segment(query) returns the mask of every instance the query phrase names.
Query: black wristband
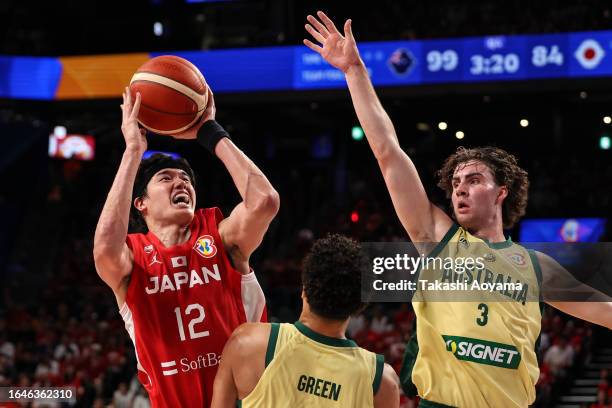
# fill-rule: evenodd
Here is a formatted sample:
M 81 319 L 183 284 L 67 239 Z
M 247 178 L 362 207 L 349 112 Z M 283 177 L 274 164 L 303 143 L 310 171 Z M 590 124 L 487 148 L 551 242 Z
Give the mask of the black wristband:
M 214 155 L 215 153 L 215 148 L 217 144 L 221 139 L 226 138 L 231 139 L 227 131 L 220 125 L 214 120 L 208 120 L 199 128 L 197 135 L 197 141 Z

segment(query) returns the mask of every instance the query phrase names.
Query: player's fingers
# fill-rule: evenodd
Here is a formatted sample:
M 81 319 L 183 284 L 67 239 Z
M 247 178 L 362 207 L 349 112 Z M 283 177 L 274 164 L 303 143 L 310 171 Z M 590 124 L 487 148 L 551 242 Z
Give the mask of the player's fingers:
M 137 119 L 140 107 L 141 101 L 141 96 L 140 92 L 137 92 L 133 108 L 131 113 L 130 116 L 131 119 Z
M 125 91 L 124 91 L 122 95 L 123 101 L 124 102 L 120 105 L 122 110 L 122 120 L 125 122 L 127 118 L 127 97 Z
M 323 44 L 325 40 L 325 38 L 316 30 L 309 24 L 306 24 L 305 27 L 307 32 L 311 34 L 319 43 Z
M 320 11 L 317 12 L 318 17 L 322 20 L 329 32 L 330 33 L 339 33 L 335 25 L 332 21 L 324 12 Z
M 318 21 L 314 16 L 308 14 L 307 18 L 308 22 L 324 37 L 322 38 L 327 38 L 329 35 L 329 33 L 325 26 Z
M 131 98 L 131 94 L 128 88 L 126 86 L 125 91 L 126 99 L 125 104 L 128 115 L 131 112 L 132 104 Z
M 349 19 L 345 22 L 344 27 L 344 34 L 345 38 L 349 39 L 354 40 L 353 34 L 352 31 L 352 21 L 353 20 Z
M 321 54 L 322 50 L 323 50 L 321 46 L 316 45 L 309 40 L 308 39 L 304 39 L 303 41 L 304 45 L 305 45 L 312 50 L 320 54 Z

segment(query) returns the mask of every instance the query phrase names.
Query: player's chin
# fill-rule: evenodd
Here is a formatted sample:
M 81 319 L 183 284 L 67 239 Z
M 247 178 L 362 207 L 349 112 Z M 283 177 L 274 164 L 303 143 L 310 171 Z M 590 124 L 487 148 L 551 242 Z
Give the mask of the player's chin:
M 455 212 L 455 218 L 458 224 L 465 228 L 472 228 L 474 223 L 474 218 L 473 214 L 467 213 L 461 213 Z
M 176 205 L 172 205 L 170 212 L 172 213 L 173 217 L 176 217 L 181 219 L 181 221 L 185 221 L 186 217 L 190 222 L 192 218 L 193 218 L 195 210 L 192 206 Z

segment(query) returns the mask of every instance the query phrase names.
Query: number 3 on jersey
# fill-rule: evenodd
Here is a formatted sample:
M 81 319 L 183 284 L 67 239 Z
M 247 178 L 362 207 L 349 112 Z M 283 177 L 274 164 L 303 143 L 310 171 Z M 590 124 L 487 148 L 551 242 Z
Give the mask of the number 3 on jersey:
M 476 323 L 481 326 L 485 326 L 487 324 L 488 320 L 488 314 L 489 310 L 488 305 L 484 303 L 480 303 L 478 306 L 478 310 L 481 311 L 481 316 L 476 319 Z
M 189 335 L 189 339 L 195 339 L 203 337 L 210 336 L 209 330 L 197 332 L 194 327 L 197 324 L 202 322 L 205 318 L 205 312 L 203 307 L 199 304 L 191 304 L 186 307 L 185 312 L 185 316 L 190 315 L 194 310 L 198 313 L 197 317 L 192 318 L 188 325 Z M 176 307 L 174 310 L 176 315 L 179 334 L 181 341 L 185 341 L 186 339 L 180 307 Z

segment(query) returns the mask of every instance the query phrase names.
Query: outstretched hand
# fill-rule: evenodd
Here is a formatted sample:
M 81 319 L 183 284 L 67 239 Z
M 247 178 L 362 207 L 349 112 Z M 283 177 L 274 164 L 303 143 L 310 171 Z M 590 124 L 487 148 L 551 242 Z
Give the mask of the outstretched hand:
M 171 135 L 174 139 L 197 139 L 197 132 L 206 121 L 215 119 L 216 112 L 216 108 L 215 104 L 212 90 L 207 86 L 207 102 L 206 107 L 198 121 L 188 129 L 183 132 Z
M 121 105 L 122 113 L 122 123 L 121 128 L 126 144 L 126 149 L 133 149 L 136 151 L 144 153 L 147 149 L 146 130 L 140 127 L 137 120 L 141 102 L 141 96 L 138 92 L 133 103 L 130 90 L 126 87 L 123 93 L 123 104 Z
M 346 73 L 351 66 L 358 66 L 363 64 L 357 48 L 355 39 L 352 33 L 351 25 L 352 21 L 350 19 L 345 22 L 344 27 L 344 36 L 340 33 L 331 19 L 322 11 L 318 11 L 317 15 L 321 21 L 311 15 L 306 16 L 309 24 L 304 25 L 306 29 L 321 46 L 318 45 L 307 39 L 303 41 L 305 45 L 322 56 L 331 65 L 345 73 Z

